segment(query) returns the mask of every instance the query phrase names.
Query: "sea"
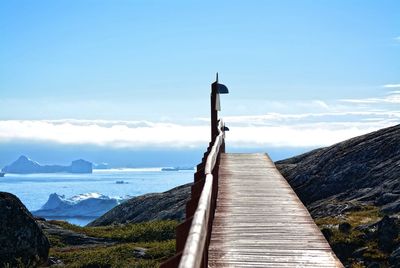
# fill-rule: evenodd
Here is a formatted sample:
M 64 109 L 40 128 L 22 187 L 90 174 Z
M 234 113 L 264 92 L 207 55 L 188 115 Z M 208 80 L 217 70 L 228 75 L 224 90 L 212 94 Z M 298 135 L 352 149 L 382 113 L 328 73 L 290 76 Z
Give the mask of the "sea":
M 161 168 L 132 168 L 130 169 L 116 169 L 94 170 L 92 174 L 73 174 L 63 173 L 41 174 L 26 174 L 28 175 L 7 174 L 0 178 L 0 190 L 14 194 L 24 203 L 28 210 L 32 211 L 40 209 L 47 201 L 50 194 L 55 193 L 63 195 L 67 198 L 80 194 L 91 193 L 99 193 L 111 197 L 132 197 L 142 195 L 147 193 L 162 192 L 186 183 L 192 182 L 194 170 L 161 171 Z M 64 220 L 77 225 L 85 225 L 95 218 L 62 218 L 55 218 L 59 220 Z

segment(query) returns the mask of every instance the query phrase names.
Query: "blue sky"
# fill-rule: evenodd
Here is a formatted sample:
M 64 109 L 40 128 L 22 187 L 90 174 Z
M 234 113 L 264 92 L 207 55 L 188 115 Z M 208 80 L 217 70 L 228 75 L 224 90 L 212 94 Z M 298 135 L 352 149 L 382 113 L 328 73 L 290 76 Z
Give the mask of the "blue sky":
M 0 1 L 0 143 L 23 142 L 49 142 L 63 145 L 76 144 L 124 148 L 203 148 L 208 140 L 209 87 L 218 70 L 221 81 L 228 86 L 231 93 L 222 99 L 223 114 L 232 127 L 227 139 L 233 147 L 315 147 L 328 145 L 353 136 L 398 123 L 400 96 L 400 2 L 396 0 L 280 1 L 95 1 Z M 178 144 L 177 133 L 184 133 L 189 136 Z

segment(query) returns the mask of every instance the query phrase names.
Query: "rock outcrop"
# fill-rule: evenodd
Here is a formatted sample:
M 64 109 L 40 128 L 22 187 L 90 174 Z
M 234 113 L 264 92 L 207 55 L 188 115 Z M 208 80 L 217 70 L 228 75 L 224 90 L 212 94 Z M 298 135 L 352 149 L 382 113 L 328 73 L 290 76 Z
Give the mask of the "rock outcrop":
M 372 205 L 380 207 L 383 212 L 393 214 L 400 212 L 400 124 L 392 127 L 387 128 L 361 136 L 353 138 L 326 148 L 318 149 L 302 155 L 276 162 L 276 165 L 314 217 L 337 215 L 361 205 Z
M 38 225 L 35 220 L 26 208 L 18 198 L 10 193 L 0 192 L 0 267 L 7 265 L 10 267 L 16 267 L 23 264 L 28 267 L 34 267 L 47 261 L 49 249 L 49 242 L 42 230 Z
M 98 226 L 128 223 L 136 223 L 154 220 L 165 220 L 169 219 L 178 220 L 183 220 L 185 216 L 185 206 L 190 197 L 191 184 L 187 184 L 172 189 L 163 193 L 156 193 L 148 194 L 132 198 L 117 206 L 105 214 L 94 221 L 88 224 L 88 226 Z
M 57 224 L 53 224 L 51 221 L 47 221 L 42 219 L 37 219 L 37 222 L 47 236 L 55 236 L 59 238 L 61 242 L 71 246 L 81 246 L 81 247 L 93 245 L 111 245 L 116 242 L 110 239 L 91 237 L 87 235 L 63 228 Z
M 9 165 L 4 167 L 1 171 L 7 173 L 21 174 L 44 173 L 57 173 L 61 172 L 74 173 L 92 173 L 92 163 L 81 159 L 73 161 L 70 166 L 52 165 L 41 165 L 35 161 L 34 161 L 23 155 L 15 161 Z

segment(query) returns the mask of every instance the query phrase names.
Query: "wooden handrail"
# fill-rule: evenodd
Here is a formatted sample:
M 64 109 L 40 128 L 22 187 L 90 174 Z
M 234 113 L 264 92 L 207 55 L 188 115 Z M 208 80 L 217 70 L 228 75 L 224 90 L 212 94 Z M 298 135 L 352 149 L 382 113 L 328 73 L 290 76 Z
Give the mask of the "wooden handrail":
M 214 180 L 213 173 L 218 157 L 221 152 L 220 148 L 224 141 L 224 125 L 221 119 L 219 120 L 218 131 L 219 133 L 214 142 L 206 161 L 205 170 L 205 181 L 192 222 L 190 229 L 182 255 L 179 266 L 179 268 L 197 268 L 201 266 L 202 262 L 206 262 L 208 260 L 204 259 L 206 242 L 210 235 L 209 230 L 210 219 L 212 212 L 212 204 L 213 182 Z
M 218 83 L 218 74 L 215 82 L 211 84 L 211 93 L 210 97 L 211 107 L 211 140 L 202 160 L 197 166 L 197 170 L 194 175 L 194 183 L 191 187 L 191 198 L 186 204 L 186 217 L 185 221 L 177 226 L 176 231 L 176 254 L 161 264 L 160 268 L 196 268 L 208 266 L 208 248 L 210 241 L 213 221 L 216 207 L 216 203 L 218 192 L 218 175 L 220 154 L 225 151 L 224 133 L 226 129 L 222 120 L 218 120 L 218 112 L 220 109 L 219 98 L 219 94 L 226 94 L 230 92 L 225 85 Z

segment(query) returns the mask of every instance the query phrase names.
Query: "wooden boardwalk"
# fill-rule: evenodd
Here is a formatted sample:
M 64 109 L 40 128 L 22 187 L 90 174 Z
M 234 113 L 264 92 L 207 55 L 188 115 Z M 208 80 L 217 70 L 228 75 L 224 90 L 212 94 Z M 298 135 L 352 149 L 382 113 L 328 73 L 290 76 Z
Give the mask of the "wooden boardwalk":
M 217 203 L 208 252 L 208 267 L 343 267 L 334 254 L 327 242 L 302 203 L 289 185 L 266 154 L 222 154 L 219 169 L 219 186 Z

